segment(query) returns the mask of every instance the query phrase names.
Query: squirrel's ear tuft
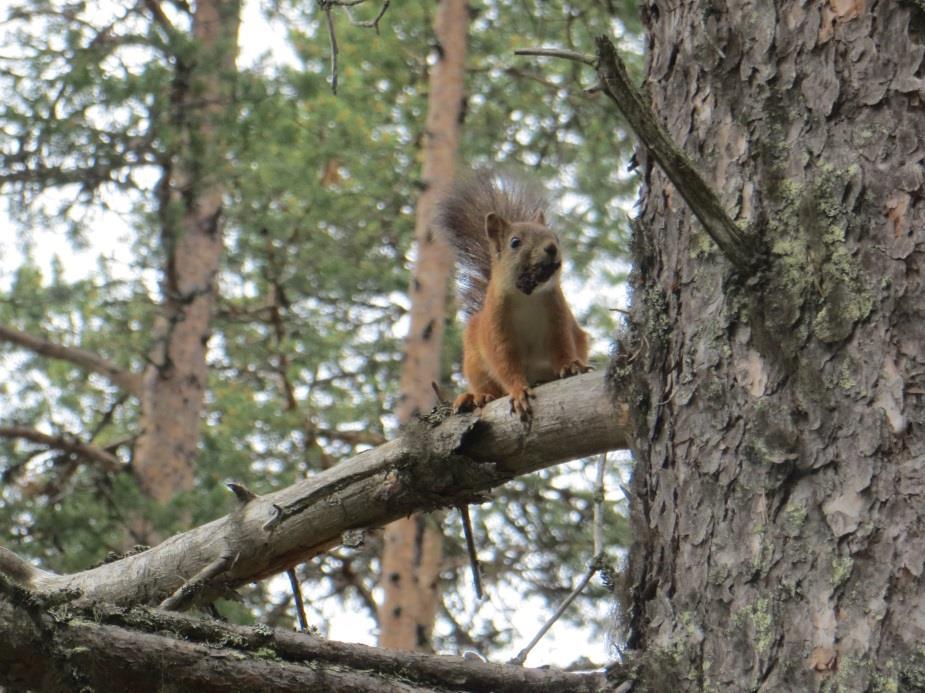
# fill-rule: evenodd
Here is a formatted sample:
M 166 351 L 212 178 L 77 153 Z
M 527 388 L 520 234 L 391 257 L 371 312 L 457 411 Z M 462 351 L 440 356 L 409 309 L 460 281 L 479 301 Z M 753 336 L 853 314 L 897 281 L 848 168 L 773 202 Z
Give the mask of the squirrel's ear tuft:
M 532 221 L 540 225 L 545 226 L 547 225 L 546 220 L 545 214 L 544 210 L 540 209 L 536 213 Z
M 503 246 L 503 240 L 509 229 L 509 223 L 502 217 L 494 212 L 491 212 L 486 215 L 485 222 L 485 230 L 493 249 L 496 253 L 500 253 Z

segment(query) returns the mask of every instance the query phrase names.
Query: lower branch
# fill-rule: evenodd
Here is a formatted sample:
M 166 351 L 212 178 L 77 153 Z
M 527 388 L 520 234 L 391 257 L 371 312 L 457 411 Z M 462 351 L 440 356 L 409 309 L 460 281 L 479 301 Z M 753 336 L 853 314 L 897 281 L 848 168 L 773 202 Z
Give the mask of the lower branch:
M 31 688 L 45 691 L 72 690 L 88 686 L 100 691 L 153 690 L 163 681 L 173 690 L 220 691 L 377 691 L 488 690 L 506 693 L 528 690 L 543 693 L 599 691 L 607 683 L 604 673 L 569 673 L 551 669 L 534 669 L 469 660 L 460 657 L 398 652 L 325 640 L 316 636 L 262 627 L 245 627 L 163 611 L 138 608 L 128 610 L 105 604 L 72 603 L 48 609 L 41 601 L 7 585 L 0 600 L 0 641 L 10 644 L 0 649 L 0 685 Z
M 86 597 L 122 604 L 158 604 L 222 557 L 235 557 L 233 564 L 207 581 L 199 581 L 193 603 L 206 603 L 246 583 L 273 575 L 340 544 L 342 535 L 350 530 L 380 526 L 415 512 L 462 505 L 480 499 L 485 492 L 513 477 L 565 461 L 627 446 L 628 417 L 626 404 L 615 404 L 602 373 L 590 373 L 538 387 L 533 420 L 528 426 L 512 415 L 507 397 L 490 404 L 479 415 L 437 416 L 410 426 L 401 438 L 364 452 L 324 472 L 263 497 L 239 491 L 238 507 L 226 516 L 169 539 L 146 551 L 73 575 L 29 574 L 28 568 L 9 575 L 28 588 L 45 592 L 63 588 L 77 589 Z

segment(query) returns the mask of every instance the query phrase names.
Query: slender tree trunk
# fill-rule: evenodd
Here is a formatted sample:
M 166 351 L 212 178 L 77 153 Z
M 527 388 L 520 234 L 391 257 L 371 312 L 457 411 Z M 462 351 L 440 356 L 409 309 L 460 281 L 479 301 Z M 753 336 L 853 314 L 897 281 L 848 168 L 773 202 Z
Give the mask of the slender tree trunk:
M 925 411 L 922 407 L 925 375 L 925 198 L 923 194 L 925 13 L 913 3 L 861 0 L 854 2 L 701 2 L 646 2 L 649 49 L 646 82 L 655 109 L 736 218 L 763 238 L 771 254 L 764 277 L 736 277 L 662 173 L 643 160 L 644 198 L 635 244 L 634 311 L 638 352 L 624 364 L 641 372 L 618 381 L 644 408 L 638 418 L 633 506 L 637 541 L 631 552 L 627 609 L 629 647 L 640 653 L 652 690 L 920 690 L 925 680 L 923 562 L 925 558 Z
M 429 411 L 435 400 L 432 383 L 439 382 L 448 287 L 452 258 L 450 248 L 433 228 L 436 200 L 442 187 L 451 181 L 455 170 L 463 96 L 468 7 L 466 0 L 441 0 L 435 18 L 439 58 L 430 75 L 422 178 L 424 186 L 416 210 L 416 239 L 417 257 L 411 285 L 411 324 L 405 347 L 398 414 L 400 423 L 405 425 L 416 413 Z M 380 645 L 394 649 L 431 650 L 431 636 L 439 601 L 439 573 L 442 566 L 442 536 L 439 525 L 432 517 L 417 515 L 390 524 L 385 529 L 381 581 L 385 596 L 380 609 Z
M 195 44 L 189 54 L 178 55 L 172 102 L 173 155 L 165 163 L 159 190 L 161 232 L 166 262 L 162 285 L 163 297 L 141 395 L 141 434 L 135 447 L 133 468 L 143 492 L 161 502 L 168 502 L 177 492 L 192 488 L 194 463 L 199 440 L 201 411 L 207 379 L 206 359 L 222 245 L 222 206 L 225 159 L 222 127 L 232 107 L 231 83 L 235 67 L 240 9 L 240 0 L 200 0 L 195 3 L 192 32 Z

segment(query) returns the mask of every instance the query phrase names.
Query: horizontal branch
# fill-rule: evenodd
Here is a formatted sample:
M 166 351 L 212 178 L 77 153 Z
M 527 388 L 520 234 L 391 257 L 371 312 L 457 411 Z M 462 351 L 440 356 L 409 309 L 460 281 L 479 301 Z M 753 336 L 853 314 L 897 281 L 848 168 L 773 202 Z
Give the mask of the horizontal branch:
M 47 434 L 30 427 L 15 425 L 0 426 L 0 437 L 7 438 L 24 439 L 53 449 L 75 454 L 92 461 L 100 463 L 106 471 L 117 471 L 125 467 L 117 456 L 99 447 L 80 441 L 74 436 L 65 434 L 53 435 Z
M 115 385 L 136 397 L 140 397 L 142 389 L 142 380 L 141 376 L 121 368 L 94 353 L 75 347 L 64 346 L 29 334 L 5 325 L 0 325 L 0 340 L 16 344 L 43 356 L 67 361 L 86 371 L 102 375 Z
M 8 601 L 0 597 L 0 641 L 13 644 L 0 649 L 0 684 L 54 690 L 61 674 L 82 676 L 81 683 L 100 691 L 149 690 L 153 681 L 168 679 L 173 687 L 185 690 L 285 691 L 486 690 L 509 693 L 527 690 L 543 693 L 598 691 L 604 687 L 605 675 L 597 673 L 575 673 L 473 661 L 459 657 L 397 652 L 365 646 L 329 641 L 316 636 L 262 627 L 244 627 L 185 615 L 139 608 L 127 610 L 109 605 L 72 602 L 51 616 L 39 605 L 15 606 L 15 597 Z
M 147 551 L 79 573 L 58 576 L 42 573 L 22 579 L 20 565 L 18 581 L 31 589 L 44 592 L 64 588 L 79 589 L 86 597 L 123 604 L 158 604 L 223 556 L 230 557 L 229 567 L 198 593 L 198 602 L 206 602 L 241 585 L 283 571 L 340 543 L 343 532 L 380 526 L 411 513 L 472 502 L 510 478 L 565 461 L 627 446 L 628 415 L 626 404 L 615 404 L 602 373 L 590 373 L 538 387 L 531 426 L 511 414 L 507 397 L 486 406 L 481 415 L 467 414 L 410 425 L 402 437 L 356 456 L 324 472 L 266 496 L 238 493 L 238 508 L 227 516 L 169 539 Z M 0 573 L 11 574 L 0 551 Z

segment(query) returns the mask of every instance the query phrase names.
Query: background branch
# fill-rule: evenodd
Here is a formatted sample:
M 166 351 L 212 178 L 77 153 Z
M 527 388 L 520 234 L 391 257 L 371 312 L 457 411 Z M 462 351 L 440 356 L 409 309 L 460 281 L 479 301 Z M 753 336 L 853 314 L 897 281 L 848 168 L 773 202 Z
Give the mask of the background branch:
M 75 454 L 92 461 L 100 463 L 106 471 L 119 471 L 125 467 L 121 460 L 115 455 L 101 448 L 83 442 L 71 435 L 63 434 L 55 435 L 47 434 L 30 427 L 17 425 L 0 426 L 0 437 L 24 439 L 50 448 Z
M 67 361 L 86 371 L 102 375 L 115 385 L 136 397 L 140 397 L 142 386 L 142 376 L 127 371 L 91 352 L 75 347 L 64 346 L 29 334 L 5 325 L 0 325 L 0 340 L 16 344 L 43 356 Z

